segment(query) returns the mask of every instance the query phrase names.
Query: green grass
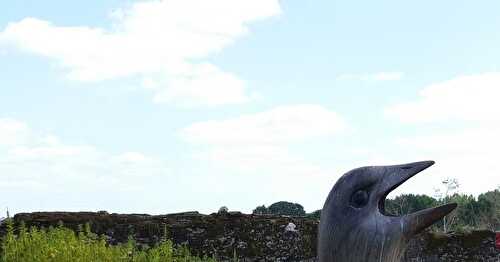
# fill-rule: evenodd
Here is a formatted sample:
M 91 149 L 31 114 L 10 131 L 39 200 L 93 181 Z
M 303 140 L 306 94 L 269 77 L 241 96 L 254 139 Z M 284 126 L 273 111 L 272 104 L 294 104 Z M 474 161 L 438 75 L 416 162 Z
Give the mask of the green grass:
M 56 227 L 51 227 L 47 229 L 39 229 L 33 226 L 28 230 L 22 223 L 18 228 L 14 229 L 13 223 L 10 219 L 5 222 L 7 229 L 6 235 L 2 238 L 1 243 L 0 261 L 5 262 L 34 262 L 32 261 L 44 262 L 48 261 L 55 262 L 112 262 L 116 261 L 139 262 L 145 261 L 157 262 L 161 261 L 176 262 L 216 262 L 216 260 L 211 258 L 201 258 L 191 255 L 186 246 L 177 247 L 169 240 L 165 240 L 154 247 L 143 250 L 138 248 L 133 239 L 129 239 L 128 243 L 112 246 L 107 244 L 103 236 L 98 236 L 90 231 L 90 227 L 87 225 L 76 233 L 72 230 L 64 227 L 60 225 Z

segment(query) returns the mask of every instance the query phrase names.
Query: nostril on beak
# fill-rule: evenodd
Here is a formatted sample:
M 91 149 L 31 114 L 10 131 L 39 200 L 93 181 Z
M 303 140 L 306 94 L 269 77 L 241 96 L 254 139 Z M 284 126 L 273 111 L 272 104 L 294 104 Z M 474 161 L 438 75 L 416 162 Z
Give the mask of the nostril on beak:
M 412 169 L 414 167 L 412 166 L 404 166 L 400 168 L 404 170 Z

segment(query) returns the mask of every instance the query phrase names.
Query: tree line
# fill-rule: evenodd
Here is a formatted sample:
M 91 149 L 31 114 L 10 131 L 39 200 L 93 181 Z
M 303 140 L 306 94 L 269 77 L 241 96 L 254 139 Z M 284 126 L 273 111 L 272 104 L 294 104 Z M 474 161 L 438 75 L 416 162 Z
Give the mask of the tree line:
M 387 199 L 385 204 L 387 212 L 391 214 L 400 215 L 411 213 L 419 210 L 453 202 L 458 204 L 458 207 L 444 219 L 435 224 L 432 229 L 442 231 L 465 231 L 475 229 L 488 229 L 493 231 L 500 230 L 500 192 L 499 189 L 491 191 L 481 194 L 477 197 L 470 195 L 457 193 L 441 198 L 437 198 L 424 195 L 405 194 L 398 196 L 393 199 Z
M 453 193 L 448 187 L 444 194 L 439 194 L 433 197 L 427 195 L 409 194 L 403 194 L 391 199 L 386 199 L 385 206 L 386 213 L 398 216 L 441 205 L 453 202 L 458 204 L 457 209 L 450 214 L 444 219 L 433 225 L 432 230 L 448 232 L 451 231 L 464 231 L 476 229 L 486 229 L 494 231 L 500 230 L 500 186 L 498 189 L 481 194 L 476 197 L 470 195 L 458 193 Z M 258 215 L 273 215 L 304 216 L 313 219 L 320 219 L 321 209 L 310 213 L 306 213 L 302 205 L 285 201 L 279 201 L 267 207 L 263 205 L 257 207 L 253 210 L 253 214 Z M 448 184 L 444 183 L 448 186 L 453 183 Z

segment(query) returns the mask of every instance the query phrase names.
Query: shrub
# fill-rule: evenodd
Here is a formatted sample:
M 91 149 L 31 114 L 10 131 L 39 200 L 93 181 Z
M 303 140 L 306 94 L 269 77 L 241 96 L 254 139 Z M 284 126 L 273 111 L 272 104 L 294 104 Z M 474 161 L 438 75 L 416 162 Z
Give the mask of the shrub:
M 7 231 L 1 242 L 0 262 L 28 262 L 36 261 L 67 262 L 71 261 L 86 262 L 102 261 L 103 262 L 127 261 L 134 262 L 150 261 L 155 262 L 163 261 L 172 262 L 215 262 L 215 259 L 192 256 L 186 246 L 177 247 L 169 240 L 165 240 L 156 246 L 145 250 L 140 250 L 131 237 L 127 243 L 114 246 L 108 245 L 105 240 L 104 236 L 98 236 L 90 231 L 88 224 L 77 233 L 60 225 L 56 227 L 51 227 L 47 229 L 39 229 L 32 226 L 28 231 L 22 222 L 16 231 L 10 218 L 6 222 Z

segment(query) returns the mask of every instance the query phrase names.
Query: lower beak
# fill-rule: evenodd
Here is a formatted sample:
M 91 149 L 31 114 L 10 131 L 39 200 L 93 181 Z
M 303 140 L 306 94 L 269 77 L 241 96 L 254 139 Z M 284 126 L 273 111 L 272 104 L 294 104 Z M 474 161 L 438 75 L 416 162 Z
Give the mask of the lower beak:
M 418 211 L 414 213 L 403 216 L 402 218 L 403 234 L 409 238 L 421 232 L 426 228 L 430 226 L 451 212 L 457 207 L 457 203 L 452 203 L 444 205 L 433 208 L 430 208 Z

